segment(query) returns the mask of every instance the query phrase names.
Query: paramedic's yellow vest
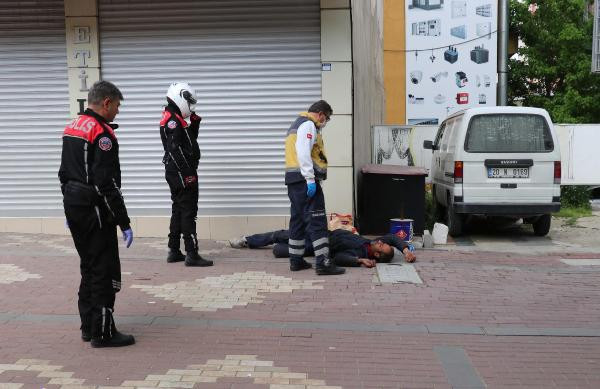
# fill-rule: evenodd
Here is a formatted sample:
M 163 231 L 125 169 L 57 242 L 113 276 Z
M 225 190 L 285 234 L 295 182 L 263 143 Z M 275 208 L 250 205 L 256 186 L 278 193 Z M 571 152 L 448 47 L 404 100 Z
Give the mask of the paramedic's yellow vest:
M 292 123 L 287 133 L 285 144 L 285 158 L 286 164 L 285 185 L 305 181 L 305 178 L 302 176 L 298 159 L 295 145 L 297 137 L 297 131 L 301 124 L 309 120 L 314 122 L 316 127 L 317 123 L 309 117 L 308 113 L 301 113 L 299 117 Z M 316 139 L 311 151 L 311 156 L 313 164 L 313 168 L 316 180 L 325 180 L 327 175 L 327 159 L 325 155 L 324 145 L 322 135 L 317 127 L 317 132 Z

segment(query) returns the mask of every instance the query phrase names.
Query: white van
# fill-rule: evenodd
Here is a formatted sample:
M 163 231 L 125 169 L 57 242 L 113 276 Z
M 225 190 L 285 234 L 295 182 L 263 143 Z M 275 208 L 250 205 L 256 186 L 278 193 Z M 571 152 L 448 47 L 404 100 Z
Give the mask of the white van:
M 424 141 L 424 148 L 433 150 L 431 171 L 432 189 L 436 208 L 444 211 L 450 235 L 456 236 L 461 234 L 466 216 L 475 214 L 488 216 L 499 215 L 520 218 L 533 225 L 534 233 L 539 236 L 545 236 L 550 229 L 551 213 L 560 210 L 560 188 L 561 168 L 559 142 L 548 112 L 540 108 L 518 107 L 483 107 L 469 109 L 453 114 L 441 123 L 434 141 Z

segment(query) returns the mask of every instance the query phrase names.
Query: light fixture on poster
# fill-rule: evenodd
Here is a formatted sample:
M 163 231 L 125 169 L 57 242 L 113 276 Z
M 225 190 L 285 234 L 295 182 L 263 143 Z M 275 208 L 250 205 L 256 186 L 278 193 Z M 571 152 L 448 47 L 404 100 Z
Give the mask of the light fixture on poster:
M 422 71 L 416 70 L 415 71 L 411 71 L 410 76 L 411 82 L 414 84 L 419 84 L 422 78 Z
M 447 99 L 446 96 L 445 96 L 441 94 L 436 94 L 438 95 L 434 96 L 434 99 L 433 99 L 436 104 L 441 104 L 445 103 Z
M 442 72 L 439 72 L 430 77 L 432 81 L 432 82 L 436 83 L 440 81 L 442 77 L 443 78 L 447 78 L 448 76 L 448 72 L 446 71 Z

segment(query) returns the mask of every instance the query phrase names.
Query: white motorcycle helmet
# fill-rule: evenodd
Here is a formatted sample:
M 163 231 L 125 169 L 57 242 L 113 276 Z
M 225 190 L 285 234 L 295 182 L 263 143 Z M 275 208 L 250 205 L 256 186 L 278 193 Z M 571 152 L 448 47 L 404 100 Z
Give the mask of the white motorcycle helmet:
M 187 83 L 180 82 L 176 82 L 171 84 L 167 92 L 167 98 L 177 105 L 181 113 L 184 118 L 188 118 L 195 109 L 197 101 L 196 95 L 194 89 Z

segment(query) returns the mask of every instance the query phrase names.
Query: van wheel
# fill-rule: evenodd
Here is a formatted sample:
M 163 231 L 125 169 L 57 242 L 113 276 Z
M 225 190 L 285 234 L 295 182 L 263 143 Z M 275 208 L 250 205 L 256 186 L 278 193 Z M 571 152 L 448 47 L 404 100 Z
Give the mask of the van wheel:
M 454 212 L 454 206 L 449 201 L 446 211 L 446 219 L 448 228 L 448 232 L 450 236 L 455 237 L 460 236 L 462 232 L 463 228 L 463 216 Z
M 533 223 L 534 234 L 537 236 L 543 236 L 547 235 L 550 229 L 551 223 L 551 215 L 549 214 L 545 214 L 541 216 Z

